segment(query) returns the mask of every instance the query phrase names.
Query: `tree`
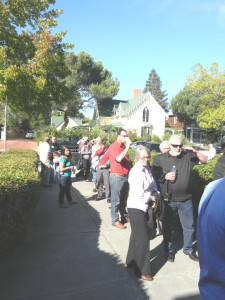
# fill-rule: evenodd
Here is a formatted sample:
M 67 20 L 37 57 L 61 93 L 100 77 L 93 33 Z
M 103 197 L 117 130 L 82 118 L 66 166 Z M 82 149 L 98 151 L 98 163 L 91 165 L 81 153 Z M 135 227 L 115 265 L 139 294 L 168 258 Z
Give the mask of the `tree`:
M 184 122 L 185 126 L 187 124 L 196 123 L 196 122 L 198 115 L 198 108 L 201 102 L 201 98 L 199 97 L 194 96 L 193 92 L 190 90 L 186 88 L 183 89 L 183 90 L 179 92 L 176 96 L 172 98 L 171 102 L 171 106 L 173 114 L 178 117 L 178 118 L 180 122 Z
M 99 61 L 95 62 L 93 58 L 87 53 L 81 52 L 76 56 L 73 52 L 69 52 L 66 56 L 66 62 L 69 69 L 71 73 L 67 77 L 67 86 L 75 88 L 76 94 L 76 99 L 77 103 L 81 106 L 85 104 L 89 107 L 91 107 L 95 104 L 97 110 L 97 105 L 102 99 L 111 98 L 111 99 L 118 93 L 119 89 L 119 82 L 117 78 L 114 80 L 111 72 L 104 68 L 102 62 Z
M 192 68 L 193 74 L 187 78 L 186 86 L 196 97 L 200 97 L 201 101 L 198 110 L 198 115 L 197 119 L 199 126 L 205 128 L 218 130 L 218 128 L 222 128 L 225 117 L 225 71 L 219 73 L 219 67 L 218 63 L 212 63 L 209 68 L 203 68 L 202 64 L 197 64 Z
M 49 10 L 49 5 L 55 3 L 55 0 L 35 0 L 31 1 L 23 0 L 12 0 L 6 1 L 0 0 L 0 101 L 4 101 L 6 94 L 8 97 L 8 105 L 15 111 L 23 111 L 29 113 L 33 111 L 45 112 L 51 109 L 52 102 L 63 103 L 69 100 L 73 97 L 73 90 L 66 85 L 65 78 L 68 73 L 68 69 L 65 63 L 65 50 L 72 47 L 72 45 L 62 43 L 62 39 L 66 32 L 52 34 L 51 29 L 57 25 L 56 18 L 64 11 L 56 10 Z
M 168 111 L 168 100 L 166 90 L 162 91 L 161 89 L 162 85 L 160 78 L 156 72 L 154 68 L 150 72 L 148 80 L 146 82 L 145 87 L 143 91 L 144 93 L 149 92 L 150 92 L 155 99 L 167 113 Z

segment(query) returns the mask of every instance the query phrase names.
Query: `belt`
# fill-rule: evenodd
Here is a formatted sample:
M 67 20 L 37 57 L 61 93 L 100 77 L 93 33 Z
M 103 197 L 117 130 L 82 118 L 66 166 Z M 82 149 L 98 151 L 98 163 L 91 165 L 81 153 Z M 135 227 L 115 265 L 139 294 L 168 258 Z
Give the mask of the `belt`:
M 126 177 L 129 175 L 127 174 L 125 174 L 113 173 L 112 172 L 110 173 L 117 176 Z

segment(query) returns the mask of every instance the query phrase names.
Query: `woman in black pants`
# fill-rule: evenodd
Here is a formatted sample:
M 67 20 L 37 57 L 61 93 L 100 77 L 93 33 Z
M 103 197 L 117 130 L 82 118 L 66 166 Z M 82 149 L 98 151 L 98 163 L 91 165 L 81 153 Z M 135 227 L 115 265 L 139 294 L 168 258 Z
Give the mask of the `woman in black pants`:
M 128 179 L 130 188 L 127 203 L 127 207 L 130 219 L 131 233 L 129 246 L 127 255 L 126 262 L 128 268 L 134 268 L 138 276 L 139 276 L 144 280 L 152 281 L 153 279 L 150 274 L 150 260 L 149 237 L 147 222 L 148 217 L 147 212 L 150 202 L 155 209 L 155 196 L 152 195 L 157 192 L 157 187 L 149 167 L 150 152 L 149 149 L 143 146 L 140 146 L 135 149 L 134 156 L 135 165 L 134 165 L 129 174 L 129 179 Z
M 62 155 L 59 162 L 60 177 L 60 181 L 59 188 L 60 186 L 59 199 L 59 205 L 62 209 L 68 207 L 63 203 L 64 199 L 64 195 L 66 194 L 67 200 L 70 204 L 74 204 L 77 202 L 76 201 L 72 199 L 70 191 L 71 187 L 71 171 L 74 170 L 74 166 L 72 166 L 73 160 L 72 155 L 68 147 L 64 146 L 63 146 L 61 151 Z

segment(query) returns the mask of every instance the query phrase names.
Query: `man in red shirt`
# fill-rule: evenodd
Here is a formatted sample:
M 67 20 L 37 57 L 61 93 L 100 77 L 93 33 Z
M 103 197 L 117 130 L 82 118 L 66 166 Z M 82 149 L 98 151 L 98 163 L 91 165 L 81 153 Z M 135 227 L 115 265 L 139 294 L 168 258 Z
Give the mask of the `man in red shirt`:
M 110 175 L 111 197 L 111 211 L 112 225 L 118 227 L 116 228 L 124 229 L 126 228 L 123 223 L 129 222 L 129 218 L 126 209 L 128 193 L 129 189 L 128 180 L 128 174 L 130 170 L 130 163 L 128 155 L 128 151 L 130 146 L 132 142 L 127 136 L 126 130 L 122 129 L 118 132 L 116 141 L 110 145 L 109 150 L 110 169 L 111 171 Z M 121 223 L 119 220 L 119 213 L 120 211 L 121 219 Z

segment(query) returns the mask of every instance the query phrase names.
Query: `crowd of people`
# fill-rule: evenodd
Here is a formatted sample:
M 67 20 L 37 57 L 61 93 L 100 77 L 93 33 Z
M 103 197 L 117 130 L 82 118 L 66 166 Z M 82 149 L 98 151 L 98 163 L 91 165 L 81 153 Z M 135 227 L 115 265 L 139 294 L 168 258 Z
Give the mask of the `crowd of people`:
M 159 145 L 162 153 L 154 156 L 152 166 L 149 165 L 150 151 L 144 146 L 137 147 L 134 152 L 134 163 L 132 167 L 129 160 L 128 151 L 132 142 L 129 138 L 126 130 L 122 129 L 117 132 L 117 139 L 110 145 L 100 138 L 93 140 L 83 137 L 79 142 L 79 157 L 82 166 L 76 173 L 76 181 L 82 177 L 87 181 L 93 181 L 93 192 L 97 193 L 96 201 L 106 199 L 111 205 L 111 219 L 112 225 L 119 229 L 126 229 L 126 223 L 130 223 L 131 231 L 130 239 L 126 262 L 128 268 L 133 268 L 138 276 L 144 280 L 153 281 L 150 271 L 150 245 L 149 241 L 152 237 L 153 227 L 159 234 L 163 233 L 163 243 L 166 260 L 173 263 L 175 259 L 175 251 L 172 233 L 174 217 L 174 211 L 178 212 L 183 231 L 183 253 L 195 262 L 199 259 L 193 248 L 194 223 L 191 184 L 192 170 L 195 165 L 208 163 L 208 158 L 191 146 L 185 148 L 190 151 L 182 151 L 182 138 L 177 135 L 171 136 L 169 141 L 164 141 Z M 43 164 L 43 176 L 44 184 L 48 186 L 50 182 L 54 182 L 55 167 L 58 163 L 60 178 L 59 207 L 66 207 L 63 200 L 65 194 L 69 203 L 77 203 L 72 198 L 70 193 L 71 181 L 71 173 L 75 170 L 73 158 L 70 151 L 67 147 L 62 147 L 60 157 L 56 141 L 56 137 L 52 137 L 51 142 L 46 138 L 39 148 L 40 158 Z M 200 213 L 202 220 L 198 221 L 199 226 L 198 231 L 200 262 L 205 273 L 207 268 L 204 259 L 209 259 L 206 253 L 204 231 L 203 224 L 207 224 L 207 219 L 203 214 L 204 207 L 213 194 L 206 189 L 203 198 Z M 214 179 L 225 177 L 224 154 L 218 161 L 214 171 Z M 205 292 L 206 275 L 201 275 L 200 286 Z M 224 185 L 224 180 L 220 180 L 218 184 L 220 188 L 219 197 L 223 199 L 222 192 Z M 224 235 L 224 220 L 223 218 L 222 231 L 220 238 L 223 248 L 225 243 Z M 224 290 L 225 278 L 225 271 L 220 279 Z M 220 260 L 225 264 L 224 253 L 220 252 Z M 213 184 L 210 191 L 218 186 Z M 209 244 L 211 236 L 207 234 L 208 239 Z M 215 239 L 217 233 L 213 233 Z M 224 219 L 224 210 L 222 215 Z M 203 299 L 211 299 L 206 297 Z

